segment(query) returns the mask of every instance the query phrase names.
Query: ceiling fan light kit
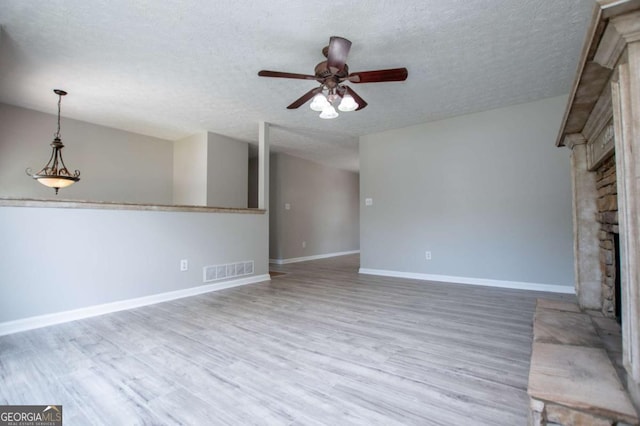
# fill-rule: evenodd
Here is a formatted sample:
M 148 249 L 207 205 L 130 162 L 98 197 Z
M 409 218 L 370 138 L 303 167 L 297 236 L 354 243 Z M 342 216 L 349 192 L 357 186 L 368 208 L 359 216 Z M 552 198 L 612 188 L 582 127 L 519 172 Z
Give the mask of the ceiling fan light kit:
M 334 96 L 329 95 L 329 100 L 323 93 L 319 93 L 314 96 L 310 106 L 311 109 L 315 111 L 321 112 L 320 118 L 325 119 L 332 119 L 337 117 L 340 115 L 332 104 L 338 100 L 336 99 L 341 99 L 337 109 L 343 112 L 349 112 L 357 110 L 359 106 L 352 96 L 348 94 L 344 94 L 341 98 L 338 94 Z
M 275 71 L 263 70 L 258 73 L 259 76 L 268 77 L 314 80 L 320 83 L 319 87 L 313 89 L 303 95 L 286 108 L 291 109 L 296 109 L 313 98 L 310 108 L 315 111 L 321 112 L 320 118 L 325 119 L 335 118 L 339 115 L 333 104 L 340 100 L 338 109 L 344 112 L 357 111 L 366 107 L 367 103 L 351 88 L 341 83 L 348 82 L 356 84 L 381 82 L 402 81 L 407 80 L 408 72 L 406 68 L 398 68 L 350 73 L 346 61 L 351 45 L 350 41 L 341 37 L 334 36 L 330 38 L 330 43 L 321 52 L 328 59 L 316 65 L 314 75 L 309 75 Z

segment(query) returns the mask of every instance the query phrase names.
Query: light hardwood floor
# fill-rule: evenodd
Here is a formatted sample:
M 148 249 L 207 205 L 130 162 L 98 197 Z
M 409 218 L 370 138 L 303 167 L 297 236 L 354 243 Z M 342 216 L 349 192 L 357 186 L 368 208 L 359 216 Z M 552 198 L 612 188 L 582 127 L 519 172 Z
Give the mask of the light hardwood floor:
M 553 294 L 357 275 L 358 255 L 275 267 L 287 273 L 265 282 L 36 330 L 0 337 L 0 404 L 63 404 L 64 425 L 186 424 L 193 425 L 229 424 L 326 425 L 372 424 L 473 425 L 526 425 L 528 401 L 526 392 L 532 334 L 532 320 L 536 297 L 569 298 Z

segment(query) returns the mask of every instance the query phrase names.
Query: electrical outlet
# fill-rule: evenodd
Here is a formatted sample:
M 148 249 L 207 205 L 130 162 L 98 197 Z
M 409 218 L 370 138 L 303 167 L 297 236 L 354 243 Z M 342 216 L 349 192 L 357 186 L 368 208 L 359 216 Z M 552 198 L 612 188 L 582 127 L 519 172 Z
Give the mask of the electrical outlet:
M 302 241 L 302 248 L 306 248 L 306 241 Z
M 365 201 L 365 205 L 368 206 L 372 206 L 373 204 L 373 199 L 371 198 L 366 198 Z
M 432 258 L 431 251 L 426 251 L 425 254 L 425 259 L 427 260 L 431 260 Z
M 180 271 L 184 271 L 183 272 L 188 270 L 188 260 L 186 259 L 182 259 L 180 262 Z

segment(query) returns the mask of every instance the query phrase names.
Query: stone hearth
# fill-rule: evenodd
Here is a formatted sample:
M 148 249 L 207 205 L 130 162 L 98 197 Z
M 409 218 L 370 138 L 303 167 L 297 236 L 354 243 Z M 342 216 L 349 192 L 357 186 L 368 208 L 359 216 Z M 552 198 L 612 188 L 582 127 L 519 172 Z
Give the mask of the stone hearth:
M 530 399 L 530 411 L 529 422 L 530 426 L 561 425 L 638 425 L 638 416 L 618 375 L 622 373 L 621 356 L 615 336 L 620 336 L 619 326 L 612 319 L 606 318 L 599 312 L 583 313 L 575 303 L 538 299 L 534 321 L 534 338 L 528 388 Z

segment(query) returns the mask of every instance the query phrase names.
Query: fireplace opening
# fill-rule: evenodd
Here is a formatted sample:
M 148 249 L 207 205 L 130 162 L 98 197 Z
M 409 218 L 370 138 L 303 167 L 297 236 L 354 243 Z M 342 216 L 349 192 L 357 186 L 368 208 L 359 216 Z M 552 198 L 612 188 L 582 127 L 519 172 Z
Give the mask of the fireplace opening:
M 621 279 L 620 246 L 620 241 L 619 234 L 615 233 L 613 234 L 614 240 L 614 258 L 615 266 L 614 291 L 614 295 L 615 317 L 616 321 L 621 324 L 622 315 L 621 308 Z

